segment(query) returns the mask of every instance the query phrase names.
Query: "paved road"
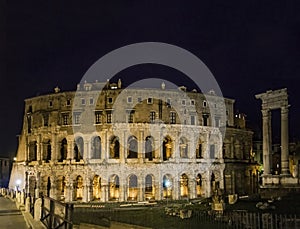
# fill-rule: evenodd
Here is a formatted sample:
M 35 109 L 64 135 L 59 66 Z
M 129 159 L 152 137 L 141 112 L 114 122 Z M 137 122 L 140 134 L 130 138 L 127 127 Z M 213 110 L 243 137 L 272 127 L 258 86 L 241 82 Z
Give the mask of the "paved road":
M 11 200 L 6 198 L 2 196 L 0 196 L 0 228 L 3 229 L 26 229 L 28 228 L 26 224 L 25 220 L 20 210 L 17 209 L 15 202 L 11 201 Z

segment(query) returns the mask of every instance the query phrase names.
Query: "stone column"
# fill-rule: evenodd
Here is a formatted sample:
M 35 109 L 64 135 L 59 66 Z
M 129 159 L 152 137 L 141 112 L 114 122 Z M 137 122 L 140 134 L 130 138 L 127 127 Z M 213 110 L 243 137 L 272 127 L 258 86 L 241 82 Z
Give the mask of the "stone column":
M 264 171 L 264 175 L 269 174 L 271 173 L 270 168 L 270 145 L 269 126 L 270 124 L 269 119 L 269 115 L 270 111 L 268 110 L 262 110 L 263 120 L 263 161 Z
M 281 174 L 286 175 L 290 174 L 289 173 L 289 151 L 288 146 L 289 146 L 288 127 L 288 107 L 282 107 L 281 110 Z

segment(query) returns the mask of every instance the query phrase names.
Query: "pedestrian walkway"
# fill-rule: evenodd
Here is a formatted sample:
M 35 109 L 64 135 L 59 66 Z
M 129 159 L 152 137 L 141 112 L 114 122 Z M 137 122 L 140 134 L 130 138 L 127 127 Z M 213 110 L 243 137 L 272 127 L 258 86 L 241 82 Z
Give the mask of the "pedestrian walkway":
M 2 196 L 0 196 L 0 228 L 3 229 L 15 229 L 13 228 L 22 229 L 26 229 L 28 228 L 25 220 L 20 210 L 18 209 L 17 208 L 15 202 L 14 202 L 9 199 Z

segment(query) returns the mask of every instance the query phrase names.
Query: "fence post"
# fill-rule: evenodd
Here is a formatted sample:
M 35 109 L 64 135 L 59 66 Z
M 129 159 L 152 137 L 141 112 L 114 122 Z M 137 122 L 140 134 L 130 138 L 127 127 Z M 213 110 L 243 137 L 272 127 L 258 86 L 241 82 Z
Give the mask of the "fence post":
M 65 210 L 65 221 L 66 221 L 65 225 L 65 229 L 72 229 L 73 227 L 73 216 L 74 206 L 75 205 L 66 203 Z
M 50 200 L 50 215 L 49 226 L 48 224 L 49 228 L 54 228 L 55 224 L 54 226 L 54 201 L 52 199 L 48 199 Z

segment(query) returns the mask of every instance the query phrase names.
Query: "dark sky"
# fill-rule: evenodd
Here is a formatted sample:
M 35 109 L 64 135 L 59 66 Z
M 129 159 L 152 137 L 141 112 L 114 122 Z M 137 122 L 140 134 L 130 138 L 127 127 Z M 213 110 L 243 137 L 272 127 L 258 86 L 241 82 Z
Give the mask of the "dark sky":
M 23 107 L 25 98 L 49 92 L 57 85 L 63 90 L 73 90 L 89 67 L 103 55 L 115 49 L 132 43 L 150 41 L 173 44 L 188 50 L 200 58 L 208 67 L 217 79 L 224 96 L 236 99 L 236 109 L 247 114 L 248 121 L 256 128 L 260 126 L 260 102 L 254 98 L 255 94 L 271 89 L 288 88 L 290 107 L 290 136 L 300 138 L 299 104 L 300 92 L 299 88 L 300 78 L 300 5 L 298 0 L 282 1 L 267 0 L 263 1 L 205 1 L 188 2 L 184 1 L 146 1 L 136 0 L 115 2 L 109 1 L 54 1 L 25 1 L 1 3 L 0 21 L 1 29 L 0 40 L 1 82 L 0 143 L 1 147 L 0 155 L 13 155 L 17 147 L 16 135 L 20 133 L 23 119 Z M 133 81 L 137 76 L 146 75 L 169 79 L 174 75 L 181 76 L 178 72 L 169 68 L 155 65 L 144 65 L 131 68 L 120 73 L 124 83 Z

